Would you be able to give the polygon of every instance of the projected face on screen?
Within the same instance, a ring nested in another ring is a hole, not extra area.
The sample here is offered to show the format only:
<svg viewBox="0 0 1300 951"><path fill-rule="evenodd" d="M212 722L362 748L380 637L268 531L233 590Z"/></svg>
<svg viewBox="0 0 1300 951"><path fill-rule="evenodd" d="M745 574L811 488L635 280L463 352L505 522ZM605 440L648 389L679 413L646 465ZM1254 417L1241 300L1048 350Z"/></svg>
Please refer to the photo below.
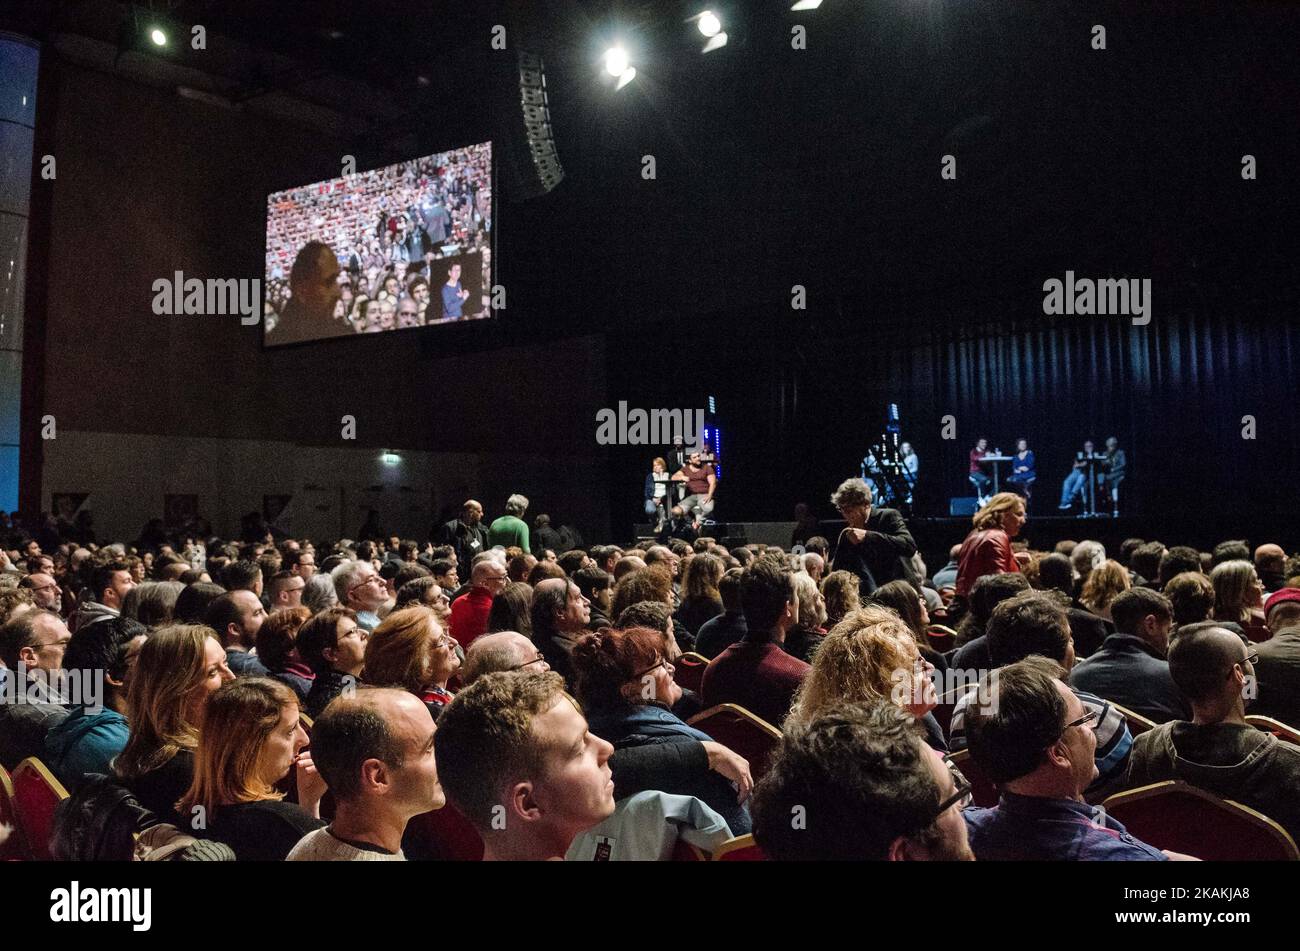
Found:
<svg viewBox="0 0 1300 951"><path fill-rule="evenodd" d="M264 340L266 347L491 317L492 161L490 142L272 194L268 198Z"/></svg>

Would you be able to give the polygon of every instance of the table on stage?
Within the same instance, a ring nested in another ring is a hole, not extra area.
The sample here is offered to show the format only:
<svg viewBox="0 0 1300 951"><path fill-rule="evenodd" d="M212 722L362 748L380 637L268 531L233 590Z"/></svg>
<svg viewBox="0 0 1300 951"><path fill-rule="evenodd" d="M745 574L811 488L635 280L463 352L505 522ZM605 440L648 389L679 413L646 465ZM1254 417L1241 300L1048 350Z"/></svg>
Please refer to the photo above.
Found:
<svg viewBox="0 0 1300 951"><path fill-rule="evenodd" d="M993 472L993 494L999 493L999 473L998 464L1004 462L1010 462L1013 458L1012 456L1002 455L986 454L979 459L980 463L991 463Z"/></svg>

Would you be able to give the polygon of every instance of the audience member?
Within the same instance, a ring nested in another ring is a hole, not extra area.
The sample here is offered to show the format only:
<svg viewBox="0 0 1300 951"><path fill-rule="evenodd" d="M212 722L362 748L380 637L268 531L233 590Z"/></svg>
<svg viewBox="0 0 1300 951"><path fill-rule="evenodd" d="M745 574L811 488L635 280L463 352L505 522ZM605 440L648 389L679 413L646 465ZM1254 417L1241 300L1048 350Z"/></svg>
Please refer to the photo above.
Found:
<svg viewBox="0 0 1300 951"><path fill-rule="evenodd" d="M586 632L590 617L590 602L584 597L576 584L566 578L547 578L534 587L530 612L533 640L552 669L562 675L567 683L572 684L573 673L570 656L577 641Z"/></svg>
<svg viewBox="0 0 1300 951"><path fill-rule="evenodd" d="M358 625L372 632L379 624L379 612L388 599L388 592L384 581L369 562L360 559L345 561L334 568L331 574L339 606L346 607L356 612Z"/></svg>
<svg viewBox="0 0 1300 951"><path fill-rule="evenodd" d="M505 568L495 559L485 558L474 562L471 573L471 588L453 601L449 623L451 636L464 648L468 648L475 638L487 631L489 614L495 597L501 593L508 583Z"/></svg>
<svg viewBox="0 0 1300 951"><path fill-rule="evenodd" d="M227 655L227 665L236 676L267 676L268 672L255 653L257 635L267 616L262 603L254 593L247 589L237 589L218 596L211 601L205 614L205 624L214 630L223 640Z"/></svg>
<svg viewBox="0 0 1300 951"><path fill-rule="evenodd" d="M0 659L13 679L0 694L0 765L11 772L26 757L43 755L47 734L67 718L60 674L71 636L62 619L53 611L34 608L14 615L0 630Z"/></svg>

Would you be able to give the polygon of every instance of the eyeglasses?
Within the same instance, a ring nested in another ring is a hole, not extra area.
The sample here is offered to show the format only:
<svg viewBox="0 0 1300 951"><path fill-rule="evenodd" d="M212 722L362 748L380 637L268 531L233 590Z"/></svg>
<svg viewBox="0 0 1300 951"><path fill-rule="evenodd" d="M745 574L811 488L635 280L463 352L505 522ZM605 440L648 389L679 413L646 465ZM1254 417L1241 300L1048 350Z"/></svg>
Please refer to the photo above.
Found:
<svg viewBox="0 0 1300 951"><path fill-rule="evenodd" d="M1068 730L1073 727L1086 725L1091 726L1099 719L1099 713L1095 710L1090 710L1079 718L1068 723L1063 727L1057 739L1063 737Z"/></svg>
<svg viewBox="0 0 1300 951"><path fill-rule="evenodd" d="M509 669L512 671L517 671L539 663L546 663L545 658L539 651L537 656L531 660L524 662Z"/></svg>
<svg viewBox="0 0 1300 951"><path fill-rule="evenodd" d="M639 679L661 668L665 669L671 674L675 669L674 665L664 657L653 666L635 675L635 679Z"/></svg>
<svg viewBox="0 0 1300 951"><path fill-rule="evenodd" d="M950 759L945 757L944 762L952 777L955 789L954 793L942 801L930 821L935 821L954 805L958 805L960 809L964 809L973 803L973 786Z"/></svg>
<svg viewBox="0 0 1300 951"><path fill-rule="evenodd" d="M1258 662L1259 656L1258 651L1252 651L1241 661L1237 663L1241 663L1253 665Z"/></svg>
<svg viewBox="0 0 1300 951"><path fill-rule="evenodd" d="M383 584L383 579L378 575L373 575L364 581L357 583L348 589L349 593L367 584L374 582L378 582Z"/></svg>

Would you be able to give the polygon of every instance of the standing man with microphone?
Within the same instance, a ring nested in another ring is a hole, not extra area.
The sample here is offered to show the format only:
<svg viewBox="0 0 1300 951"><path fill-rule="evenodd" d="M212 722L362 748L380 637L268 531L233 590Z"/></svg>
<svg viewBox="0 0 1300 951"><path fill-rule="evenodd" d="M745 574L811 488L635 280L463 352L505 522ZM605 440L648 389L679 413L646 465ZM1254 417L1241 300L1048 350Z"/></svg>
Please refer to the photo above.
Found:
<svg viewBox="0 0 1300 951"><path fill-rule="evenodd" d="M830 499L848 523L837 538L831 569L849 571L860 579L860 589L863 597L870 595L881 585L894 580L908 580L920 592L920 580L916 576L911 559L918 549L901 514L896 510L887 508L873 509L873 497L865 481L859 478L844 480Z"/></svg>

